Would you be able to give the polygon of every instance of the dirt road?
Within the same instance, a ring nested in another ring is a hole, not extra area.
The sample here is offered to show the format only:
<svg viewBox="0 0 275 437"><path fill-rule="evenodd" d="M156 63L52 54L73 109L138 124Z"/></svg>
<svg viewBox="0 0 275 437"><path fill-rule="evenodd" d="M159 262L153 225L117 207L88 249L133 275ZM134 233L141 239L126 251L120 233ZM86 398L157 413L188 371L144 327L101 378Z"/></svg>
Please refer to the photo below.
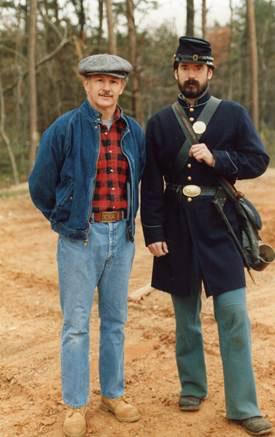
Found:
<svg viewBox="0 0 275 437"><path fill-rule="evenodd" d="M56 235L51 231L48 224L32 206L27 194L21 194L14 197L0 199L0 423L0 437L35 437L39 436L60 437L63 414L63 406L61 398L59 356L59 335L61 324L55 258ZM92 384L88 417L89 427L88 436L107 437L171 437L242 436L246 435L239 427L228 423L225 418L222 371L220 359L216 326L213 316L211 299L204 299L202 314L209 382L209 396L199 413L180 413L177 407L179 386L174 356L174 319L169 294L153 291L140 302L130 302L126 342L126 368L127 394L137 405L142 413L142 420L133 424L121 424L108 414L99 410L100 397L97 367L98 349L98 322L96 301L93 309L91 346L92 354L91 368ZM248 277L248 298L253 334L253 351L259 398L263 412L275 423L275 265L261 273L255 274L256 286ZM263 232L266 240L275 246L275 170L271 170L257 181L242 182L241 187L257 205L264 216L265 226ZM130 287L131 292L147 284L150 280L151 258L144 248L140 227L138 225L137 250Z"/></svg>

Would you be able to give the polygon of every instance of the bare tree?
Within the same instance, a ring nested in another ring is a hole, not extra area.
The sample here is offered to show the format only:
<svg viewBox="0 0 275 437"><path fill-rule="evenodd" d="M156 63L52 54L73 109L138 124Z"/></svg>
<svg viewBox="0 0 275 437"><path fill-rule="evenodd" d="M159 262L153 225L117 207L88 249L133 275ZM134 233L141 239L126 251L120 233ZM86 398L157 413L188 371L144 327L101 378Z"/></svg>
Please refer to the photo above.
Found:
<svg viewBox="0 0 275 437"><path fill-rule="evenodd" d="M107 13L108 33L108 35L109 53L114 54L118 53L117 52L116 35L114 31L113 12L112 4L112 0L105 0L106 11Z"/></svg>
<svg viewBox="0 0 275 437"><path fill-rule="evenodd" d="M103 28L103 0L98 0L98 12L99 18L98 29L98 33L97 44L99 52L100 52L101 44L102 44Z"/></svg>
<svg viewBox="0 0 275 437"><path fill-rule="evenodd" d="M258 106L259 108L258 85L258 64L257 41L256 33L255 14L255 8L253 0L246 0L247 10L248 39L249 43L250 63L251 78L250 85L251 111L253 120L257 129L259 122L259 113Z"/></svg>
<svg viewBox="0 0 275 437"><path fill-rule="evenodd" d="M9 157L11 164L13 174L14 182L17 186L19 183L19 177L15 158L10 142L10 140L5 130L5 106L1 77L0 79L0 134L7 148Z"/></svg>
<svg viewBox="0 0 275 437"><path fill-rule="evenodd" d="M37 99L36 76L35 68L36 48L36 29L37 7L37 0L30 0L29 25L28 57L28 61L29 81L29 114L30 136L29 163L29 169L31 169L33 165L35 159L36 149L38 141L37 120Z"/></svg>
<svg viewBox="0 0 275 437"><path fill-rule="evenodd" d="M86 22L85 10L84 7L84 0L71 0L75 8L75 11L77 15L79 27L79 37L83 42L84 44L85 38L85 34L84 30Z"/></svg>
<svg viewBox="0 0 275 437"><path fill-rule="evenodd" d="M57 47L50 53L45 55L41 60L36 63L35 67L36 73L39 67L40 67L51 60L59 54L66 45L73 41L73 38L67 38L67 31L65 31L63 38ZM9 93L12 89L13 90L18 84L19 79L20 81L24 79L29 75L30 71L28 70L22 73L22 71L19 76L16 80L15 82L3 89L4 94L5 94Z"/></svg>
<svg viewBox="0 0 275 437"><path fill-rule="evenodd" d="M259 42L258 47L259 82L261 85L261 94L259 98L260 112L259 118L260 128L264 120L266 115L269 112L268 107L268 103L273 99L270 99L270 84L268 79L269 75L272 70L272 57L267 55L266 50L267 45L270 40L270 34L272 33L272 29L274 25L274 16L272 12L273 4L272 6L273 0L269 0L269 1L266 5L268 14L267 12L264 16L264 22L261 26L261 33L258 38ZM273 73L270 74L273 75Z"/></svg>
<svg viewBox="0 0 275 437"><path fill-rule="evenodd" d="M143 112L141 106L140 80L139 68L138 64L137 45L137 35L134 14L134 4L133 0L126 0L127 16L128 27L129 43L129 57L131 62L133 66L132 81L132 108L133 116L137 118L139 122L143 123Z"/></svg>
<svg viewBox="0 0 275 437"><path fill-rule="evenodd" d="M202 21L201 19L202 27L202 38L204 38L206 37L207 19L207 11L206 0L202 0L201 15Z"/></svg>
<svg viewBox="0 0 275 437"><path fill-rule="evenodd" d="M186 7L187 7L186 12L186 35L190 36L194 36L194 0L187 0Z"/></svg>
<svg viewBox="0 0 275 437"><path fill-rule="evenodd" d="M233 43L234 27L234 10L232 0L229 0L230 16L230 32L229 51L229 58L228 69L229 79L228 84L229 82L228 91L228 98L230 101L233 97L233 81L232 62L231 58L232 56L232 47Z"/></svg>
<svg viewBox="0 0 275 437"><path fill-rule="evenodd" d="M59 13L58 0L52 0L53 10L54 8L55 20L57 24L59 21Z"/></svg>

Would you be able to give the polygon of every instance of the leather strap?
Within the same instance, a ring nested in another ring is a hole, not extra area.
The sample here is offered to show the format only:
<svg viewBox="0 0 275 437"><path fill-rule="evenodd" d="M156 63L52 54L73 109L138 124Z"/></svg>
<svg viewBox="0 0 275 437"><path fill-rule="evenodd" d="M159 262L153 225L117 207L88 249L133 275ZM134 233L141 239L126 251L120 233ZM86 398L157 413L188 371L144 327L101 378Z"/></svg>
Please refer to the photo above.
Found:
<svg viewBox="0 0 275 437"><path fill-rule="evenodd" d="M201 190L199 196L213 196L215 195L217 191L217 187L203 186L199 186L200 190ZM177 193L181 193L181 194L185 195L183 190L186 185L180 185L171 183L167 183L166 187L169 190L175 191Z"/></svg>
<svg viewBox="0 0 275 437"><path fill-rule="evenodd" d="M194 132L191 124L186 115L184 110L178 101L172 105L172 109L181 128L186 138L176 158L174 166L176 173L181 172L189 157L189 151L192 145L198 143L202 135L199 135ZM207 129L207 126L218 107L222 100L215 97L211 96L204 107L200 115L197 120L204 122Z"/></svg>
<svg viewBox="0 0 275 437"><path fill-rule="evenodd" d="M104 222L106 223L118 221L122 220L126 218L126 214L124 210L118 210L116 211L111 211L95 212L91 214L90 221L97 222Z"/></svg>

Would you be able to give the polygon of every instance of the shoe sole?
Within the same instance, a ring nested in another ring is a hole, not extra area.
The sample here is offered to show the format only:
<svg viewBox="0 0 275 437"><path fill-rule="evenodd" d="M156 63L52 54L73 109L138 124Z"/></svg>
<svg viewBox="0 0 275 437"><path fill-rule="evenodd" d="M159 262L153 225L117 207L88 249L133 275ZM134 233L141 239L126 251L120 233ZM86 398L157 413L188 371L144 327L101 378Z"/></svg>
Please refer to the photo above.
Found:
<svg viewBox="0 0 275 437"><path fill-rule="evenodd" d="M179 407L181 411L184 411L195 412L200 410L201 406L200 405L198 406L181 406Z"/></svg>
<svg viewBox="0 0 275 437"><path fill-rule="evenodd" d="M84 429L81 433L66 433L63 429L63 436L66 437L85 437L86 435L86 431L88 430Z"/></svg>
<svg viewBox="0 0 275 437"><path fill-rule="evenodd" d="M120 416L116 414L107 406L103 404L102 403L100 407L103 411L108 412L109 412L114 415L114 416L118 421L123 422L129 422L127 423L135 422L139 420L141 416L140 415L131 417L132 418L125 418Z"/></svg>
<svg viewBox="0 0 275 437"><path fill-rule="evenodd" d="M64 437L85 437L86 435L86 429L83 433L79 434L80 433L76 434L70 434L72 433L68 434L63 432Z"/></svg>
<svg viewBox="0 0 275 437"><path fill-rule="evenodd" d="M257 432L253 432L249 430L244 427L243 428L248 434L256 436L267 435L272 433L272 428L264 430Z"/></svg>

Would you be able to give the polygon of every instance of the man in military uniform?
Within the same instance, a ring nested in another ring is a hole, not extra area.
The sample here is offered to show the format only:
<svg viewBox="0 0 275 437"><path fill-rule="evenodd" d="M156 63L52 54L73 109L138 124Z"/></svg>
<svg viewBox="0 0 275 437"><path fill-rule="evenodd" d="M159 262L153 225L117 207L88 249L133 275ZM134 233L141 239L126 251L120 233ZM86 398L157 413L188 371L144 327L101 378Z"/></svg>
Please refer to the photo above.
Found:
<svg viewBox="0 0 275 437"><path fill-rule="evenodd" d="M231 236L213 203L221 175L233 184L238 179L254 178L262 174L266 169L269 159L246 110L236 102L222 101L207 125L197 120L210 99L209 84L215 70L210 43L202 39L181 36L174 60L174 74L180 91L178 102L193 128L201 136L199 141L190 147L185 164L178 173L175 164L186 138L171 106L164 108L149 120L146 133L147 161L142 183L142 197L141 214L146 245L154 257L152 286L172 294L176 320L176 356L181 388L179 406L182 411L199 411L202 402L207 396L207 380L200 320L201 295L202 282L207 296L213 296L215 318L218 326L220 349L223 364L226 410L227 418L241 425L249 433L260 435L271 433L272 424L262 416L258 406L251 358L250 327L246 306L244 266L242 258ZM231 201L227 200L224 206L224 212L236 233L240 231L236 213Z"/></svg>

